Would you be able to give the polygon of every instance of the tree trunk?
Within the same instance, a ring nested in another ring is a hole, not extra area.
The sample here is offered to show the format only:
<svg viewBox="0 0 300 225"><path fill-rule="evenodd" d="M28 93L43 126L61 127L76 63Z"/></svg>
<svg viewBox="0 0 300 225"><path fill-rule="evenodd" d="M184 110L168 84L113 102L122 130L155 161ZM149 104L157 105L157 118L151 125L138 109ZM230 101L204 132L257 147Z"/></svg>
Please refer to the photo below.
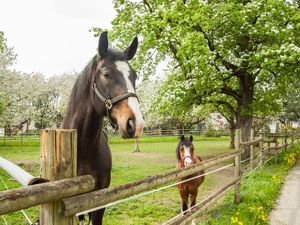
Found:
<svg viewBox="0 0 300 225"><path fill-rule="evenodd" d="M235 149L235 143L234 145L235 137L235 129L234 128L230 128L230 144L229 148L231 149Z"/></svg>
<svg viewBox="0 0 300 225"><path fill-rule="evenodd" d="M250 137L252 125L252 116L240 116L240 122L241 136L242 142L245 142L250 141ZM242 160L249 159L250 157L250 146L246 146L248 147L245 147L245 151L242 154Z"/></svg>
<svg viewBox="0 0 300 225"><path fill-rule="evenodd" d="M243 70L239 71L239 89L240 101L238 102L237 119L238 126L241 130L241 136L242 142L246 142L250 140L250 137L252 125L252 110L251 105L253 101L254 93L254 79L246 70ZM250 148L248 145L242 155L242 160L244 160L250 158Z"/></svg>
<svg viewBox="0 0 300 225"><path fill-rule="evenodd" d="M232 117L230 117L229 122L228 120L230 127L230 144L229 148L231 149L235 149L235 133L236 125L234 121L234 118Z"/></svg>

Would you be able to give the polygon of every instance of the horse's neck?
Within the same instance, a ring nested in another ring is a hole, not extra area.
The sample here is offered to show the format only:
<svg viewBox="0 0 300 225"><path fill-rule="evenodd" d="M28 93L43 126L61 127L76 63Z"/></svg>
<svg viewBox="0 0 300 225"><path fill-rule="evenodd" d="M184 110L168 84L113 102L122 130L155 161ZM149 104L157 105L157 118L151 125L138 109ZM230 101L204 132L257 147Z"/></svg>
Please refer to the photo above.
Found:
<svg viewBox="0 0 300 225"><path fill-rule="evenodd" d="M103 115L98 115L93 106L88 103L90 101L86 101L82 105L72 106L72 108L69 108L65 118L60 128L69 129L77 129L78 144L78 148L83 148L81 147L86 146L85 148L91 147L96 145L101 133L103 122Z"/></svg>

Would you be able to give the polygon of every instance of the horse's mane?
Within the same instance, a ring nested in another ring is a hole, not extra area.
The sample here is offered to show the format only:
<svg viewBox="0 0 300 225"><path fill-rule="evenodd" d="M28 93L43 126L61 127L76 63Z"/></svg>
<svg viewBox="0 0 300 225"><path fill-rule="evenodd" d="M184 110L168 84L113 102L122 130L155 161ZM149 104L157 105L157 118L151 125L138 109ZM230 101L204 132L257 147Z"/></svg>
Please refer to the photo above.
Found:
<svg viewBox="0 0 300 225"><path fill-rule="evenodd" d="M180 159L180 153L179 152L181 143L183 142L181 141L180 141L177 146L176 151L176 157L178 162Z"/></svg>

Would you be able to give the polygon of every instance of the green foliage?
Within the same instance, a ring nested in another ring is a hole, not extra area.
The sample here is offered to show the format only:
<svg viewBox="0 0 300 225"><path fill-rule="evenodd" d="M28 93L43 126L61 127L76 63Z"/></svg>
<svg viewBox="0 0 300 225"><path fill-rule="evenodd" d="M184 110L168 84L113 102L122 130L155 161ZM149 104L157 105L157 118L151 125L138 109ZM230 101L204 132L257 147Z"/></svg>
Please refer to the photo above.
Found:
<svg viewBox="0 0 300 225"><path fill-rule="evenodd" d="M0 33L0 52L1 54L4 50L4 42L5 44L4 39L4 34L1 30Z"/></svg>
<svg viewBox="0 0 300 225"><path fill-rule="evenodd" d="M291 88L287 89L289 90L283 102L283 111L279 117L281 122L285 124L286 124L293 121L300 121L300 87L299 89L300 82L300 78L294 85L299 87L295 89Z"/></svg>
<svg viewBox="0 0 300 225"><path fill-rule="evenodd" d="M5 108L4 104L4 100L1 93L0 94L0 116L1 116Z"/></svg>
<svg viewBox="0 0 300 225"><path fill-rule="evenodd" d="M165 0L155 1L149 0L141 2L130 0L118 0L113 3L118 15L113 21L113 29L109 36L115 40L116 45L126 46L135 35L140 36L141 43L135 65L145 79L152 76L158 63L165 60L169 63L170 74L160 90L156 104L161 112L175 116L184 114L200 104L212 104L222 112L230 113L231 117L256 115L263 116L270 114L274 115L281 110L282 101L290 87L295 90L294 81L299 79L299 61L300 57L299 42L299 25L300 18L298 12L299 3L295 1L275 0L263 1L259 0L251 1L232 0L228 1L175 1Z"/></svg>

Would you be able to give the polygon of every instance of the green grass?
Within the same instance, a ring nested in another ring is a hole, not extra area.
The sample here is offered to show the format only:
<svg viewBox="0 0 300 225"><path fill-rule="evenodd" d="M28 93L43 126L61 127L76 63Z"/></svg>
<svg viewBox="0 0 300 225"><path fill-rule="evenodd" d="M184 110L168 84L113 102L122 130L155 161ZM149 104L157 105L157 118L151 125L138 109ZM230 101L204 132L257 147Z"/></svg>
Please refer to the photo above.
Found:
<svg viewBox="0 0 300 225"><path fill-rule="evenodd" d="M271 162L264 166L262 170L255 171L247 177L241 181L241 203L237 205L233 205L233 193L227 194L224 200L211 210L205 213L204 222L198 223L202 225L227 225L231 224L244 225L261 225L268 224L268 215L273 208L277 199L285 177L291 167L284 158L286 155L294 152L298 155L300 152L300 144L297 147L289 149L288 151L281 154L278 163L274 164Z"/></svg>
<svg viewBox="0 0 300 225"><path fill-rule="evenodd" d="M175 168L176 160L175 151L178 141L178 137L145 137L140 140L140 146L141 152L133 153L134 145L133 141L111 138L110 145L112 152L113 162L111 186L122 184L147 177L170 171ZM135 224L160 224L165 221L180 213L180 199L177 188L173 187L159 192L107 208L104 218L104 224L110 225ZM22 167L34 175L38 175L39 171L39 141L25 141L22 143L14 141L15 142L8 142L4 145L0 143L0 155L10 160L17 162ZM207 159L228 152L229 138L207 138L194 136L194 144L196 149L196 153ZM278 170L283 170L282 175L278 176L278 180L283 179L286 172L282 164L266 166L266 173L259 175L255 172L244 182L242 182L242 197L243 203L248 197L248 187L257 186L253 191L259 193L264 185L270 187L269 183L257 184L258 180L266 180L270 179L271 174L276 174ZM199 189L198 202L214 192L232 178L232 170L227 170L207 176L203 184ZM212 220L205 224L221 224L217 219L227 220L223 224L231 224L231 217L235 214L237 209L243 210L250 206L255 207L257 205L247 205L243 208L238 208L232 205L232 196L227 196L225 202L217 206L216 211L211 211L209 215L213 216ZM6 220L13 224L27 224L24 220L20 212L5 215ZM38 207L35 207L25 210L33 221L37 220L38 214ZM18 186L9 176L0 170L0 174L8 183L9 188L13 188ZM4 186L0 183L0 190L4 190ZM260 197L254 201L263 201ZM231 213L225 215L226 209ZM4 223L0 217L0 225ZM242 202L239 207L243 206Z"/></svg>
<svg viewBox="0 0 300 225"><path fill-rule="evenodd" d="M112 138L110 141L110 145L112 152L113 164L111 186L117 185L170 171L175 169L176 161L175 151L178 141L178 137L147 137L139 139L141 152L133 153L134 147L134 141L131 141ZM158 224L171 218L180 212L180 200L177 188L175 187L115 206L107 208L104 219L105 224ZM15 141L0 144L0 155L8 159L16 162L26 170L35 175L39 174L39 167L38 163L39 157L39 141L23 141L23 143ZM207 138L194 136L196 152L204 158L210 158L223 153L228 152L229 138ZM200 191L199 198L204 198L206 194L211 193L216 185L222 182L219 178L218 174L207 177ZM22 222L23 218L19 213L4 216L9 221L19 219L13 224L27 224ZM37 217L37 208L29 209L29 215L34 221ZM5 180L10 179L14 185L8 184L9 188L13 188L17 186L8 175L4 175ZM0 190L4 190L4 186L0 186ZM2 170L1 175L5 174ZM0 224L2 222L0 217Z"/></svg>

